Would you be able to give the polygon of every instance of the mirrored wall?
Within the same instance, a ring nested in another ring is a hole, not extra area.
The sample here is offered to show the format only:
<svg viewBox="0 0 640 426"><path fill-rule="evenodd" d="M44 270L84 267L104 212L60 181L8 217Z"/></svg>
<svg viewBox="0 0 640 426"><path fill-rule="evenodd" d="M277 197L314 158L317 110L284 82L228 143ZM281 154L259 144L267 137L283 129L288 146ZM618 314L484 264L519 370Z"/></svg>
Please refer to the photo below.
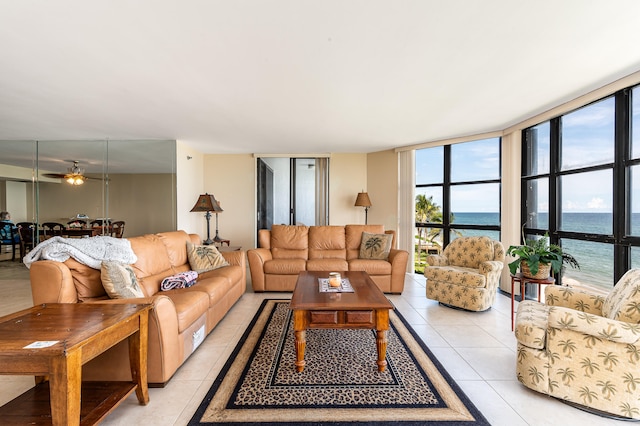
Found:
<svg viewBox="0 0 640 426"><path fill-rule="evenodd" d="M176 141L165 141L88 140L84 141L0 141L0 211L9 211L13 222L31 222L37 224L40 232L43 223L51 222L65 224L75 219L81 219L89 223L95 220L123 221L125 225L124 237L133 236L176 229Z"/></svg>

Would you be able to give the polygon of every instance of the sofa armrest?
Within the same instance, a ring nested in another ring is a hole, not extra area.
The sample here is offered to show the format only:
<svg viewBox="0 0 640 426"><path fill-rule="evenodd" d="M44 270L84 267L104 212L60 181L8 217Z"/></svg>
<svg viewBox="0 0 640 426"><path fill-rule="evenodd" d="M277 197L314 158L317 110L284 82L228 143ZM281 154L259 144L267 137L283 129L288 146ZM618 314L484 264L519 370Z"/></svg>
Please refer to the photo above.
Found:
<svg viewBox="0 0 640 426"><path fill-rule="evenodd" d="M564 307L596 315L601 315L602 307L605 299L604 297L581 290L563 286L552 285L546 287L545 296L546 305Z"/></svg>
<svg viewBox="0 0 640 426"><path fill-rule="evenodd" d="M431 266L447 266L449 263L447 257L443 255L428 255L426 259L427 264Z"/></svg>
<svg viewBox="0 0 640 426"><path fill-rule="evenodd" d="M479 268L480 273L487 275L493 272L498 272L499 274L502 270L504 266L504 262L498 261L485 261L480 263Z"/></svg>
<svg viewBox="0 0 640 426"><path fill-rule="evenodd" d="M78 295L75 287L70 269L64 263L48 260L42 260L33 263L30 268L30 280L32 292L32 298L34 306L44 303L78 303Z"/></svg>
<svg viewBox="0 0 640 426"><path fill-rule="evenodd" d="M396 249L391 249L387 260L391 263L391 272L390 293L400 294L403 290L408 260L408 251Z"/></svg>
<svg viewBox="0 0 640 426"><path fill-rule="evenodd" d="M251 277L253 290L257 292L261 292L265 291L265 284L264 263L267 261L272 259L272 254L269 249L259 248L247 250L247 255Z"/></svg>
<svg viewBox="0 0 640 426"><path fill-rule="evenodd" d="M221 252L221 254L229 264L239 266L246 269L246 259L245 252L240 250L236 250L232 251Z"/></svg>
<svg viewBox="0 0 640 426"><path fill-rule="evenodd" d="M640 324L633 324L583 312L568 308L556 306L550 308L549 315L549 327L562 330L569 330L601 340L607 340L616 343L637 344L640 338Z"/></svg>

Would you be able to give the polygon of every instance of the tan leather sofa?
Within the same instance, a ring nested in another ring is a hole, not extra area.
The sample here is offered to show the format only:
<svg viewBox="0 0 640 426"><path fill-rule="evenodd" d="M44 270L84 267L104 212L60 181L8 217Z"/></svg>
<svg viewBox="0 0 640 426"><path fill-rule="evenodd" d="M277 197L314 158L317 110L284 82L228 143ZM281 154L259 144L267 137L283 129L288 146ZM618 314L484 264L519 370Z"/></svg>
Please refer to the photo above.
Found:
<svg viewBox="0 0 640 426"><path fill-rule="evenodd" d="M271 230L260 230L258 237L259 248L248 250L247 255L254 292L273 291L293 291L300 271L366 271L383 292L400 294L403 290L408 257L408 251L395 249L395 231L385 231L383 225L309 226L273 225ZM392 247L387 260L359 259L361 241L363 232L379 234L385 233L393 235Z"/></svg>
<svg viewBox="0 0 640 426"><path fill-rule="evenodd" d="M30 278L34 305L45 303L148 303L153 305L149 320L148 380L151 385L164 385L243 294L246 288L246 260L244 251L225 252L221 253L231 265L200 274L196 284L188 288L160 292L160 284L164 278L191 269L187 256L186 243L201 244L200 236L182 231L176 231L128 238L138 259L132 267L146 297L133 299L109 299L102 285L100 271L79 263L71 258L63 263L47 260L36 261L30 267ZM83 380L131 380L127 343L123 342L83 366Z"/></svg>

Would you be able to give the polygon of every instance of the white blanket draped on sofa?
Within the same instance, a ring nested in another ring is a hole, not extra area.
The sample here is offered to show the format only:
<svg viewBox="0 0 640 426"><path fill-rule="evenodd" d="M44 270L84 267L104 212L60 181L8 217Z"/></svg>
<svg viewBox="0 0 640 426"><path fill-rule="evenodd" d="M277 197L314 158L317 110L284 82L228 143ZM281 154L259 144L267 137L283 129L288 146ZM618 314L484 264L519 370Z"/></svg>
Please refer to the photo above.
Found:
<svg viewBox="0 0 640 426"><path fill-rule="evenodd" d="M102 260L113 261L117 261L126 264L132 264L136 262L137 258L131 247L130 243L127 239L115 238L108 236L97 236L89 238L65 238L56 236L43 241L39 244L24 257L23 262L29 269L32 262L39 260L51 260L63 262L72 257L79 262L96 269L100 269Z"/></svg>

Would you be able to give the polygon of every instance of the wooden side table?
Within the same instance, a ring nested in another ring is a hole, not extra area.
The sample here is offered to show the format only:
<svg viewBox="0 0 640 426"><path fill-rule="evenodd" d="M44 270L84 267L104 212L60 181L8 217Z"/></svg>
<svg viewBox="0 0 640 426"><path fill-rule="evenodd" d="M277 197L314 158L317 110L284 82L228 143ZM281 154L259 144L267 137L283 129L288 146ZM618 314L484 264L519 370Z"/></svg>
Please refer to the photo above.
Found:
<svg viewBox="0 0 640 426"><path fill-rule="evenodd" d="M511 278L511 326L512 332L514 329L514 296L515 282L519 282L521 291L521 301L523 301L526 287L526 284L529 283L534 284L538 286L538 303L541 299L541 287L544 285L552 285L555 283L555 279L551 276L543 279L537 279L524 277L521 272L516 274L510 274Z"/></svg>
<svg viewBox="0 0 640 426"><path fill-rule="evenodd" d="M54 304L40 305L0 318L0 374L35 375L36 386L0 408L0 417L6 424L45 424L62 425L97 424L134 390L140 404L146 405L149 400L147 385L147 367L148 315L151 305L144 304L88 303ZM82 365L128 337L132 378L132 382L82 382ZM92 389L95 393L87 394Z"/></svg>

